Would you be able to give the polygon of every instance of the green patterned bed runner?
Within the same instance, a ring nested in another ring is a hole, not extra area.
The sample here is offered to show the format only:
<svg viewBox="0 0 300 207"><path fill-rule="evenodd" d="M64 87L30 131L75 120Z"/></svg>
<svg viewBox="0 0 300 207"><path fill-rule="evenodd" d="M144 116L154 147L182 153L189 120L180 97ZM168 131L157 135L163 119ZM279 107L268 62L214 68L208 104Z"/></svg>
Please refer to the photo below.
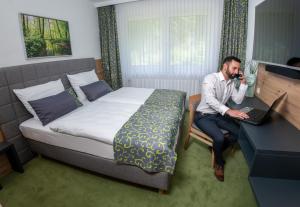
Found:
<svg viewBox="0 0 300 207"><path fill-rule="evenodd" d="M113 145L114 149L114 157L117 162L127 164L138 166L148 172L165 172L173 174L177 157L175 150L175 142L177 131L182 115L183 105L185 98L185 93L179 91L160 89L156 89L147 100L129 120L122 127L115 136Z"/></svg>

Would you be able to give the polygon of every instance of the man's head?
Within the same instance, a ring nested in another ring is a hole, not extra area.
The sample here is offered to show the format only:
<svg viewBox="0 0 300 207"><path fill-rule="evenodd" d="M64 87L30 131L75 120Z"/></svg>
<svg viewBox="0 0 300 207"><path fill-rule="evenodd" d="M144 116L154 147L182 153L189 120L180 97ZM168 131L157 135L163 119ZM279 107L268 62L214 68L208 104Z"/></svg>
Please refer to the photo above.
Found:
<svg viewBox="0 0 300 207"><path fill-rule="evenodd" d="M222 67L221 71L223 72L224 76L228 76L225 78L234 79L236 74L239 74L241 60L238 58L234 56L227 56L223 61Z"/></svg>
<svg viewBox="0 0 300 207"><path fill-rule="evenodd" d="M289 59L287 63L287 65L296 67L300 67L300 58L296 57L292 57L294 58Z"/></svg>

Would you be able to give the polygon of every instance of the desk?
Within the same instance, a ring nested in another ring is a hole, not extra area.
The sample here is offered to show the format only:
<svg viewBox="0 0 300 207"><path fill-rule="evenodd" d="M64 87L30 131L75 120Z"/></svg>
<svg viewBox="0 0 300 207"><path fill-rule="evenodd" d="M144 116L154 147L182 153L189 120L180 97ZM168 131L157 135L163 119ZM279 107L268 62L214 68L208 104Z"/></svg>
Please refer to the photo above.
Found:
<svg viewBox="0 0 300 207"><path fill-rule="evenodd" d="M291 124L275 111L267 122L260 126L255 126L244 122L240 122L239 144L249 167L249 180L259 206L263 207L266 206L278 207L287 206L292 207L300 205L300 197L295 193L290 192L300 192L300 131ZM257 98L246 98L241 105L237 105L231 102L229 103L230 107L238 109L247 106L254 107L265 110L269 107Z"/></svg>
<svg viewBox="0 0 300 207"><path fill-rule="evenodd" d="M15 149L13 144L8 142L3 142L1 143L0 144L0 152L1 154L4 153L6 154L9 161L12 167L12 169L23 174L24 170L20 161L17 153ZM0 184L0 189L2 189L2 187Z"/></svg>

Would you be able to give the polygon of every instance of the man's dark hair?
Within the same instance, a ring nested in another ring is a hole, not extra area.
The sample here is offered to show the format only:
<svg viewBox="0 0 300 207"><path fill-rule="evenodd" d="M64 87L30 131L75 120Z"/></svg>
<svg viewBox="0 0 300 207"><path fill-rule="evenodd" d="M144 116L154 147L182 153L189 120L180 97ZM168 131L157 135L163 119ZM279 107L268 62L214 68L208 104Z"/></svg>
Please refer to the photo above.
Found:
<svg viewBox="0 0 300 207"><path fill-rule="evenodd" d="M230 62L233 60L237 62L241 63L241 60L238 58L234 56L230 56L226 57L223 61L222 64Z"/></svg>
<svg viewBox="0 0 300 207"><path fill-rule="evenodd" d="M296 57L294 57L292 58L287 61L287 65L292 66L294 66L300 63L300 58Z"/></svg>

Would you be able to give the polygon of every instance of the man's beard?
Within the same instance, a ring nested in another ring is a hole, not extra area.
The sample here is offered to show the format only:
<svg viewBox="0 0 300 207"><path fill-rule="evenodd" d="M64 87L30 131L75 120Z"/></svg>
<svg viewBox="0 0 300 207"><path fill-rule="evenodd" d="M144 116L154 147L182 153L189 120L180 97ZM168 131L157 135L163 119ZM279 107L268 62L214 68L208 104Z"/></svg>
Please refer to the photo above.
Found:
<svg viewBox="0 0 300 207"><path fill-rule="evenodd" d="M230 74L228 70L227 69L226 73L229 78L230 79L234 79L235 78L235 74Z"/></svg>

